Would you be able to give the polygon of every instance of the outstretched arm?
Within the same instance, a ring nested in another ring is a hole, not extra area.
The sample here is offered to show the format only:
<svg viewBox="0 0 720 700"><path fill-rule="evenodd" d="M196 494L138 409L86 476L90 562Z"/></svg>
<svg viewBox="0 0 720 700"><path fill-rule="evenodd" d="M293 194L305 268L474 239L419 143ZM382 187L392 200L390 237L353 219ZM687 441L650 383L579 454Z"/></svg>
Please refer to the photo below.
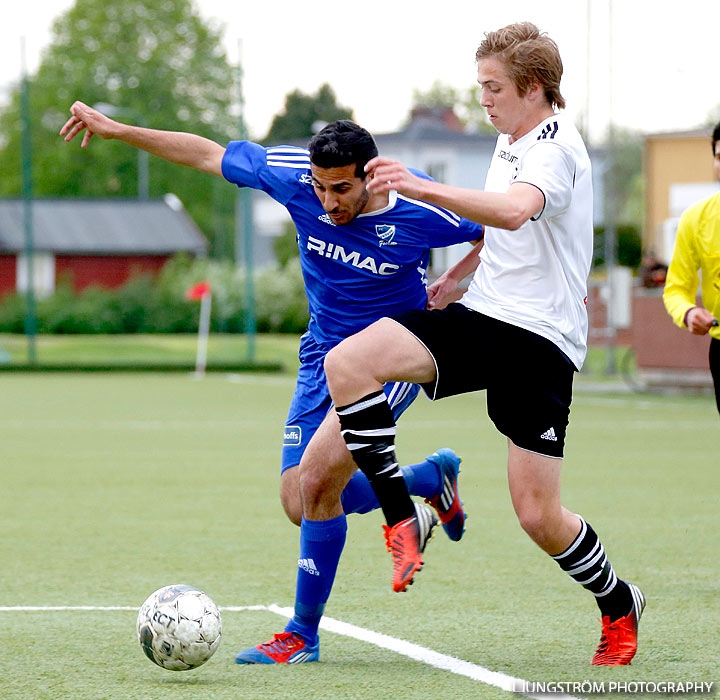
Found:
<svg viewBox="0 0 720 700"><path fill-rule="evenodd" d="M376 193L394 190L413 199L423 200L450 210L472 221L494 227L512 230L516 230L532 217L542 211L545 203L543 194L538 188L526 183L513 183L505 194L450 186L431 180L422 179L411 173L402 163L383 157L376 157L367 163L365 169L371 177L367 187L369 192Z"/></svg>
<svg viewBox="0 0 720 700"><path fill-rule="evenodd" d="M86 129L81 146L85 148L94 134L103 139L116 139L169 161L194 168L201 171L222 176L221 166L225 148L216 142L194 134L150 129L119 123L77 100L70 109L72 115L60 130L60 134L69 142L79 133Z"/></svg>

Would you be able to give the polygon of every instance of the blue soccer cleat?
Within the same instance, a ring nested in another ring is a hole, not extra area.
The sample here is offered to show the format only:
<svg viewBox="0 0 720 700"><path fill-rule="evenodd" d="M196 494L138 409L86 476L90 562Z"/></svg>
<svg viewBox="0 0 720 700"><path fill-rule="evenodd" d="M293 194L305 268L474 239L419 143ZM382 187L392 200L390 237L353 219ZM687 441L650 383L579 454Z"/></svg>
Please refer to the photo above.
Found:
<svg viewBox="0 0 720 700"><path fill-rule="evenodd" d="M448 537L454 541L459 541L464 534L466 516L458 492L458 477L460 469L461 458L455 454L451 448L441 448L425 459L436 465L440 473L440 490L432 498L424 500L437 511L439 519Z"/></svg>
<svg viewBox="0 0 720 700"><path fill-rule="evenodd" d="M285 663L290 664L319 661L319 641L314 645L310 645L306 639L296 633L284 632L279 634L275 634L272 640L240 652L236 656L234 661L238 664L272 664Z"/></svg>

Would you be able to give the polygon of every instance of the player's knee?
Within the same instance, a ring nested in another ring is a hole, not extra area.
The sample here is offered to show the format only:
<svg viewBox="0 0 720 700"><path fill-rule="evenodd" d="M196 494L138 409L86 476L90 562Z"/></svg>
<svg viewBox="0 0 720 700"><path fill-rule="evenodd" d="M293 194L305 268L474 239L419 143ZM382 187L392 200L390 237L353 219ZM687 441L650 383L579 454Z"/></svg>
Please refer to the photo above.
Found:
<svg viewBox="0 0 720 700"><path fill-rule="evenodd" d="M535 543L542 547L549 541L553 539L555 532L555 528L551 520L541 507L527 506L517 511L519 522L522 528Z"/></svg>
<svg viewBox="0 0 720 700"><path fill-rule="evenodd" d="M300 526L302 518L302 505L297 475L297 467L284 471L281 480L280 498L284 510L289 520L294 524Z"/></svg>
<svg viewBox="0 0 720 700"><path fill-rule="evenodd" d="M319 470L305 470L301 473L300 480L300 490L302 501L306 509L311 511L324 503L337 501L339 494L335 493L335 488L334 481L325 473Z"/></svg>
<svg viewBox="0 0 720 700"><path fill-rule="evenodd" d="M352 351L342 343L329 351L324 360L324 369L329 383L336 385L341 384L345 384L351 380L353 367L355 364L352 359Z"/></svg>

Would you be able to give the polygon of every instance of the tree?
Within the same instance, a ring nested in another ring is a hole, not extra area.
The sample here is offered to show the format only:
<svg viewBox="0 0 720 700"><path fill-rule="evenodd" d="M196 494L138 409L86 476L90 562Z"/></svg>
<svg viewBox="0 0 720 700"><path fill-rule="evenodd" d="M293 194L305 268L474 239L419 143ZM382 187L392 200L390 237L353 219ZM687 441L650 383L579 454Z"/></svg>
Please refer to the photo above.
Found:
<svg viewBox="0 0 720 700"><path fill-rule="evenodd" d="M297 230L292 221L288 221L283 228L283 233L273 239L272 247L277 263L283 268L292 260L299 257L299 252L297 238Z"/></svg>
<svg viewBox="0 0 720 700"><path fill-rule="evenodd" d="M191 131L225 144L236 132L232 111L233 71L221 47L220 31L201 20L190 0L167 0L153 4L143 0L80 0L55 22L51 42L35 75L29 77L34 185L36 195L101 197L108 196L136 197L138 192L137 179L138 157L134 149L117 142L94 142L83 153L76 143L65 144L58 134L73 101L79 99L89 104L108 103L121 110L115 118L161 129ZM206 234L223 231L223 240L232 240L234 187L226 183L213 184L214 177L150 157L149 195L156 198L172 191L182 200L191 216ZM20 86L15 87L8 107L0 115L0 131L6 139L0 154L0 195L19 195L21 188Z"/></svg>
<svg viewBox="0 0 720 700"><path fill-rule="evenodd" d="M274 117L269 131L263 142L269 145L274 145L299 140L309 140L317 129L313 127L319 122L330 122L341 119L352 119L352 110L338 105L333 89L327 83L322 85L314 95L306 95L299 90L295 90L286 96L284 112Z"/></svg>
<svg viewBox="0 0 720 700"><path fill-rule="evenodd" d="M605 181L607 187L612 188L607 193L611 198L615 218L618 223L627 223L641 226L643 214L643 182L642 167L644 144L642 133L630 129L614 126L612 134L612 143L609 132L601 146L613 157Z"/></svg>
<svg viewBox="0 0 720 700"><path fill-rule="evenodd" d="M413 90L413 108L426 107L443 107L452 109L467 131L477 133L497 134L495 128L488 122L485 109L481 104L481 88L477 85L461 90L436 80L427 91Z"/></svg>

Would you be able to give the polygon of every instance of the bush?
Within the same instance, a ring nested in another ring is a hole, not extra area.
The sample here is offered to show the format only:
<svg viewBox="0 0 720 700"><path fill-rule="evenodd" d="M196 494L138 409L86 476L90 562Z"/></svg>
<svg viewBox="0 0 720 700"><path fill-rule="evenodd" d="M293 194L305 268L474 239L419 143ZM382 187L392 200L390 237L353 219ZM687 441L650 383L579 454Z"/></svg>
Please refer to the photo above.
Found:
<svg viewBox="0 0 720 700"><path fill-rule="evenodd" d="M211 330L215 332L243 332L245 328L246 281L243 273L230 263L205 260L192 260L181 254L167 263L158 277L137 276L118 289L89 287L76 294L68 280L61 281L53 295L36 304L37 330L41 333L107 334L118 333L170 333L197 332L199 316L199 302L185 300L185 292L192 284L207 279L212 288ZM309 318L299 260L294 259L284 267L263 268L254 274L254 289L257 331L300 333L306 329ZM23 295L11 294L5 297L0 305L0 332L23 333L27 303Z"/></svg>
<svg viewBox="0 0 720 700"><path fill-rule="evenodd" d="M297 230L293 223L290 221L284 225L282 234L273 238L272 246L275 258L279 265L283 267L293 259L299 257L299 251L297 239Z"/></svg>
<svg viewBox="0 0 720 700"><path fill-rule="evenodd" d="M633 224L619 224L616 229L616 261L618 265L630 267L636 270L642 259L642 238L637 226ZM594 229L594 253L593 268L602 267L605 263L605 227L599 226Z"/></svg>
<svg viewBox="0 0 720 700"><path fill-rule="evenodd" d="M308 302L305 294L299 258L291 259L283 268L267 268L261 271L257 277L257 288L261 293L257 295L257 325L260 332L296 333L306 329L309 318L308 313Z"/></svg>
<svg viewBox="0 0 720 700"><path fill-rule="evenodd" d="M21 333L25 332L26 299L24 294L11 294L3 298L2 304L0 304L0 330L12 333Z"/></svg>

